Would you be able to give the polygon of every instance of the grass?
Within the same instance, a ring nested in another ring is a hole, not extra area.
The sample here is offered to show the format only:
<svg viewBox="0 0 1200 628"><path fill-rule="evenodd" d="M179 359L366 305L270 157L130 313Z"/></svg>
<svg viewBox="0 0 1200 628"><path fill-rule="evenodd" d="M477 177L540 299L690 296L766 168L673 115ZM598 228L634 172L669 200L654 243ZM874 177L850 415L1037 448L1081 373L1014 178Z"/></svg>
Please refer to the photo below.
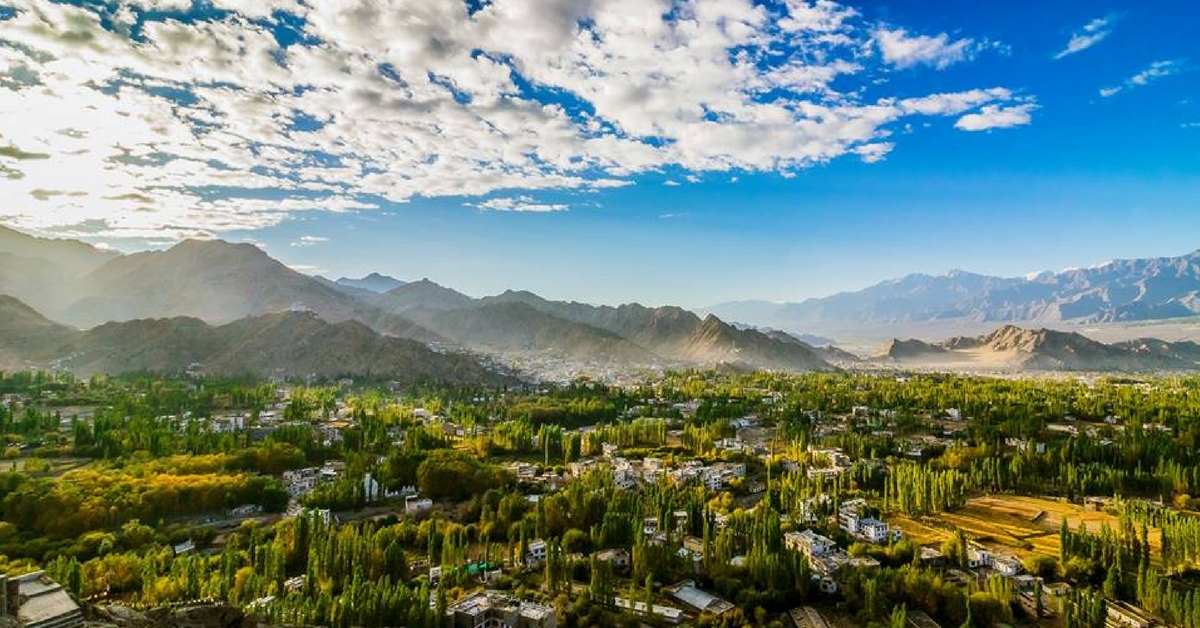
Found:
<svg viewBox="0 0 1200 628"><path fill-rule="evenodd" d="M1089 530L1096 531L1106 524L1115 529L1118 525L1117 517L1109 513L1087 509L1078 505L1051 499L1021 496L998 495L972 498L962 510L923 518L895 517L895 523L900 526L906 536L918 544L938 544L952 537L956 529L962 529L969 537L992 550L1013 554L1023 559L1039 554L1057 557L1060 553L1059 529L1064 518L1071 529L1076 529L1082 522ZM1149 540L1156 553L1160 550L1159 537L1155 530L1151 530Z"/></svg>

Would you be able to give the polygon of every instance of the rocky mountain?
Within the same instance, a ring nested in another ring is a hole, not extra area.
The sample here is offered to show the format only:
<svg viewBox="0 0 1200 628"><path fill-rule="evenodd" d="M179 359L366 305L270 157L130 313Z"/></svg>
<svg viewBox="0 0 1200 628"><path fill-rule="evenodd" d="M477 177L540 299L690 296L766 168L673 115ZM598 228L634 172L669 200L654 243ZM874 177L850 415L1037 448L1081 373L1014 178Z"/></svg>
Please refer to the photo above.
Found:
<svg viewBox="0 0 1200 628"><path fill-rule="evenodd" d="M549 315L523 303L473 303L468 306L449 310L420 308L407 310L406 314L419 323L451 341L473 349L495 354L539 354L559 359L620 365L650 366L662 360L649 351L612 332Z"/></svg>
<svg viewBox="0 0 1200 628"><path fill-rule="evenodd" d="M1041 273L1019 278L990 277L956 270L941 276L915 274L859 290L795 303L737 302L715 306L706 310L739 322L793 329L847 328L952 320L970 320L986 322L1119 322L1159 320L1200 314L1200 250L1183 256L1113 261L1093 267Z"/></svg>
<svg viewBox="0 0 1200 628"><path fill-rule="evenodd" d="M451 310L467 307L475 303L473 298L424 278L420 280L402 285L370 299L371 303L384 311L401 315L411 310L420 309L438 311Z"/></svg>
<svg viewBox="0 0 1200 628"><path fill-rule="evenodd" d="M1004 325L987 334L975 337L956 337L934 344L916 340L891 340L873 357L875 361L893 364L937 368L970 368L984 370L1093 371L1147 371L1200 369L1200 345L1190 342L1171 343L1155 339L1145 339L1109 344L1099 342L1077 333L1043 329L1025 329L1011 325Z"/></svg>
<svg viewBox="0 0 1200 628"><path fill-rule="evenodd" d="M75 276L82 275L119 256L118 252L101 249L76 240L40 238L28 235L5 227L0 226L0 251L17 257L39 259L46 261Z"/></svg>
<svg viewBox="0 0 1200 628"><path fill-rule="evenodd" d="M75 330L52 322L18 299L7 296L0 296L0 370L19 370L36 364L27 362L26 358L40 355L47 348L54 350L74 337Z"/></svg>
<svg viewBox="0 0 1200 628"><path fill-rule="evenodd" d="M212 322L226 322L249 316L301 307L309 308L331 321L351 320L363 315L360 302L307 276L290 269L251 244L188 240L163 251L143 252L114 259L83 277L79 289L80 296L57 316L65 322L86 327L110 321L189 316Z"/></svg>
<svg viewBox="0 0 1200 628"><path fill-rule="evenodd" d="M797 340L785 342L753 329L739 329L711 315L703 319L691 312L674 306L651 308L636 303L617 306L597 306L575 302L549 301L527 291L508 291L499 295L482 299L486 303L521 303L545 313L617 334L669 362L710 365L720 363L728 363L760 368L791 370L826 370L830 367L811 346Z"/></svg>
<svg viewBox="0 0 1200 628"><path fill-rule="evenodd" d="M916 339L891 339L883 345L874 357L895 361L921 360L940 357L947 352L945 348Z"/></svg>
<svg viewBox="0 0 1200 628"><path fill-rule="evenodd" d="M372 272L364 277L357 279L343 277L338 279L335 283L342 286L364 290L376 293L384 293L406 284L406 282L376 272Z"/></svg>
<svg viewBox="0 0 1200 628"><path fill-rule="evenodd" d="M0 226L0 294L19 295L35 307L53 312L74 299L74 287L81 276L118 257L119 253L99 249L78 241L37 238Z"/></svg>
<svg viewBox="0 0 1200 628"><path fill-rule="evenodd" d="M0 364L10 368L57 366L84 376L99 372L112 373L138 372L181 373L196 365L208 374L305 377L373 376L408 384L434 380L444 382L497 383L514 381L485 367L469 355L435 352L420 342L379 334L357 321L327 322L311 312L287 311L241 319L216 327L195 318L182 317L109 322L84 331L57 325L12 297L1 297L0 306L0 348Z"/></svg>
<svg viewBox="0 0 1200 628"><path fill-rule="evenodd" d="M458 347L522 361L549 359L612 369L727 364L743 367L797 370L831 369L813 347L792 337L786 342L753 329L739 329L712 316L705 318L677 307L648 308L635 303L614 307L550 301L528 292L511 291L479 300L424 279L377 292L397 281L377 274L340 283L297 273L253 245L213 241L185 241L168 249L107 258L68 285L37 282L9 291L15 297L32 300L52 291L65 294L45 311L54 319L82 328L97 328L96 340L133 328L106 324L121 321L135 322L146 333L181 345L162 345L159 356L142 355L146 368L167 368L170 357L188 343L203 344L208 338L206 327L283 312L311 312L328 323L358 322L381 334ZM114 337L109 350L125 339ZM203 362L222 364L209 355Z"/></svg>

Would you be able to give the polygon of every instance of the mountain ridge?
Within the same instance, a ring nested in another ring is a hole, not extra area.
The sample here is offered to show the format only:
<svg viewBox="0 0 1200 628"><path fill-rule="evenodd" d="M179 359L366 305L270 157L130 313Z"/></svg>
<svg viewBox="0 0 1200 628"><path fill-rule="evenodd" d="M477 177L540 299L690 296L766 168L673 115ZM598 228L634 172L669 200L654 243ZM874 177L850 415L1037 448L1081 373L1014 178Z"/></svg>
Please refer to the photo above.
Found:
<svg viewBox="0 0 1200 628"><path fill-rule="evenodd" d="M740 301L717 305L703 309L742 323L788 329L875 327L917 322L927 323L954 320L1001 323L1048 323L1067 322L1096 323L1150 321L1200 315L1200 250L1176 256L1135 259L1118 259L1084 268L1071 268L1056 272L1042 272L1020 277L995 277L957 270L938 275L914 273L875 284L866 288L792 303Z"/></svg>
<svg viewBox="0 0 1200 628"><path fill-rule="evenodd" d="M357 376L382 377L405 384L434 380L455 383L516 383L515 379L486 368L470 355L436 352L418 341L379 334L358 321L327 322L310 311L283 311L239 319L222 325L212 325L192 316L108 322L86 330L76 330L53 322L13 297L0 295L0 334L0 366L7 368L64 368L82 376L103 372L113 374L145 371L163 374L181 374L200 364L204 373L226 375L282 376L291 378ZM39 329L45 332L40 338L16 341Z"/></svg>
<svg viewBox="0 0 1200 628"><path fill-rule="evenodd" d="M1108 344L1091 339L1081 334L1043 328L1028 329L1009 324L1000 326L988 333L977 336L958 336L934 343L913 339L891 339L871 359L876 362L905 366L940 367L970 367L987 370L1054 371L1152 371L1195 370L1200 368L1200 345L1190 342L1173 343L1151 338Z"/></svg>

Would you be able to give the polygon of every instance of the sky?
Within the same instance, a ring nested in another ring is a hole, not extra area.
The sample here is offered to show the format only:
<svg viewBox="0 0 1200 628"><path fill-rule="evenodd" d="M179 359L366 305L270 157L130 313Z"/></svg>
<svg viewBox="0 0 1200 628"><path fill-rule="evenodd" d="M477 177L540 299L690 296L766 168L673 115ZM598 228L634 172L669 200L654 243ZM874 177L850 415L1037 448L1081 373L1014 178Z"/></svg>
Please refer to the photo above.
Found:
<svg viewBox="0 0 1200 628"><path fill-rule="evenodd" d="M103 2L0 1L0 223L40 235L77 238L127 251L166 247L187 237L250 241L297 270L336 278L378 271L407 280L428 278L479 297L515 287L558 299L700 306L739 299L795 300L863 287L912 272L939 273L954 269L1009 276L1125 258L1176 255L1200 248L1200 4L1182 2L834 2L827 0L136 0Z"/></svg>

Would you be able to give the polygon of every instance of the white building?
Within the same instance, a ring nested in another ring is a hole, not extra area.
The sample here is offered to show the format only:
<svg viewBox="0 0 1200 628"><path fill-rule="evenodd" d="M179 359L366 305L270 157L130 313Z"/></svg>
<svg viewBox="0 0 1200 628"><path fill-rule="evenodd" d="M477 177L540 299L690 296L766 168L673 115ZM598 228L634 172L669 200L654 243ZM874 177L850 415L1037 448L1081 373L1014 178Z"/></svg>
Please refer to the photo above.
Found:
<svg viewBox="0 0 1200 628"><path fill-rule="evenodd" d="M423 498L415 494L410 494L405 497L405 512L410 515L425 512L432 509L433 503L431 499L427 498Z"/></svg>
<svg viewBox="0 0 1200 628"><path fill-rule="evenodd" d="M790 550L799 552L809 557L830 555L838 550L837 545L834 541L811 530L806 530L802 532L787 532L784 537L785 545Z"/></svg>
<svg viewBox="0 0 1200 628"><path fill-rule="evenodd" d="M537 539L529 543L525 558L526 564L531 567L535 567L540 565L545 561L547 554L547 543L541 539Z"/></svg>

